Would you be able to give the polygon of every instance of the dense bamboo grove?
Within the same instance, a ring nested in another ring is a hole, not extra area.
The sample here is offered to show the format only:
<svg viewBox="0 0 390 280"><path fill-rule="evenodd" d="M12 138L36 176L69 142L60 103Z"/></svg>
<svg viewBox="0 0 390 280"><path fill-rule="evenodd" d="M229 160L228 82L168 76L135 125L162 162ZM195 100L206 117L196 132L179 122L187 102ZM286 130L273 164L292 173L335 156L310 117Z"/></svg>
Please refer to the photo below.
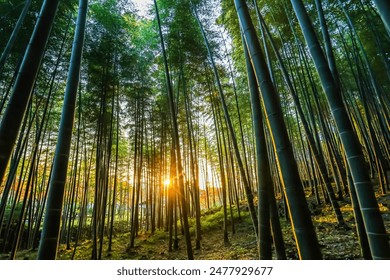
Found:
<svg viewBox="0 0 390 280"><path fill-rule="evenodd" d="M360 247L360 259L390 259L389 229L377 199L388 200L390 165L390 31L389 6L386 1L356 0L203 0L165 0L143 1L115 0L0 0L0 249L2 258L17 259L20 252L36 252L37 259L57 259L60 248L70 251L73 260L82 242L90 240L89 259L101 259L112 251L116 236L127 236L126 250L133 253L142 234L165 233L167 252L173 252L185 246L187 259L194 259L209 233L203 226L207 211L221 209L220 246L228 246L236 231L235 225L246 212L252 225L246 228L260 259L287 259L285 239L293 239L298 259L323 259L317 228L313 223L314 210L330 207L337 230L350 231L340 205L349 205L353 210L353 224ZM280 221L291 229L292 235L287 237Z"/></svg>

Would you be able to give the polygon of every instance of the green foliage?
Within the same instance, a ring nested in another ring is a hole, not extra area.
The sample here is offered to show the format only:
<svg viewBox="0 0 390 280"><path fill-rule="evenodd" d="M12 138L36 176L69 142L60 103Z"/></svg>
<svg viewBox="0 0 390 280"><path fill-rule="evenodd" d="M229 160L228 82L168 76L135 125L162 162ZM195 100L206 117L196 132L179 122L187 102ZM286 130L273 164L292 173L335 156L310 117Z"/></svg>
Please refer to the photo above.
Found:
<svg viewBox="0 0 390 280"><path fill-rule="evenodd" d="M154 244L152 243L157 243L159 241L166 240L167 236L167 232L163 230L158 230L156 231L147 238L149 239L147 239L149 243Z"/></svg>
<svg viewBox="0 0 390 280"><path fill-rule="evenodd" d="M223 225L224 215L222 207L217 207L203 212L201 215L201 227L202 231L206 232L218 229L222 229ZM247 223L251 224L251 219L248 211L241 210L240 215L241 213L241 219L247 222ZM195 218L189 218L190 231L192 235L195 233ZM239 218L237 208L235 205L232 209L233 213L233 218L236 223ZM229 212L228 221L229 225L231 222L231 217Z"/></svg>
<svg viewBox="0 0 390 280"><path fill-rule="evenodd" d="M20 202L15 205L14 209L13 210L11 205L7 205L4 214L4 219L12 224L16 224L19 218L21 212L22 206L22 202ZM11 220L10 222L10 218L13 218ZM12 213L12 217L11 216Z"/></svg>

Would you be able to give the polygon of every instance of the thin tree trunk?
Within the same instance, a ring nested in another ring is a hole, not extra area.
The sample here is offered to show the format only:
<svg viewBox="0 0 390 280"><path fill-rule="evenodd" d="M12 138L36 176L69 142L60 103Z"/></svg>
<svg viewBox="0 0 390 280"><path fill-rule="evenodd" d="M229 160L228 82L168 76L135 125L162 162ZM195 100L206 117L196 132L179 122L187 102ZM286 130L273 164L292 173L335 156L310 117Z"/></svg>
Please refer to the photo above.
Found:
<svg viewBox="0 0 390 280"><path fill-rule="evenodd" d="M257 83L253 68L249 56L248 51L246 47L244 38L243 37L244 50L250 93L251 97L253 121L253 125L255 133L256 145L257 172L258 190L258 218L259 222L258 237L259 254L260 260L272 259L272 255L270 217L269 189L273 188L272 183L265 137L263 125L263 117L261 107L261 102L259 96L259 92Z"/></svg>
<svg viewBox="0 0 390 280"><path fill-rule="evenodd" d="M10 53L14 43L21 28L28 11L31 4L32 0L26 0L24 7L16 23L12 33L2 54L0 58L0 74L1 74L4 67L7 59Z"/></svg>
<svg viewBox="0 0 390 280"><path fill-rule="evenodd" d="M112 247L112 239L113 235L114 223L116 210L116 206L117 184L118 179L119 151L119 132L120 134L119 125L119 120L120 122L119 115L120 108L119 105L119 92L117 92L116 101L116 111L117 109L116 116L116 139L115 146L116 144L115 151L115 161L114 180L113 193L112 198L110 228L110 229L108 251L111 251ZM114 108L111 109L114 110Z"/></svg>

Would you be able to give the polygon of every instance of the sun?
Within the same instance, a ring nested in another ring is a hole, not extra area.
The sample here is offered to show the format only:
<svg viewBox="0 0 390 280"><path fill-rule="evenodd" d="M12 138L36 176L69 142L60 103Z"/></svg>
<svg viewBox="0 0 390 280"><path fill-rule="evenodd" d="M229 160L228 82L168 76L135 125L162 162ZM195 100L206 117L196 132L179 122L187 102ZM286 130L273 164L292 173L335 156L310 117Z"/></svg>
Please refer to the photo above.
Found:
<svg viewBox="0 0 390 280"><path fill-rule="evenodd" d="M165 179L163 183L164 183L164 186L166 186L170 185L170 179Z"/></svg>

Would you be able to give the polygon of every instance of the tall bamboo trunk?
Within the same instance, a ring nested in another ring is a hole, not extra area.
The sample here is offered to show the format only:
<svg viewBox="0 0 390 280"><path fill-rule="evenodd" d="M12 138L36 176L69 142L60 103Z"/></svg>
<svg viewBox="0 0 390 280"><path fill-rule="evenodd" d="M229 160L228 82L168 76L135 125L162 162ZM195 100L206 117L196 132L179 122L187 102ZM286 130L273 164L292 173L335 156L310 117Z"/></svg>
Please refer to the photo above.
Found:
<svg viewBox="0 0 390 280"><path fill-rule="evenodd" d="M248 8L245 1L241 0L234 0L241 27L243 31L245 40L256 76L257 82L260 87L269 127L272 134L274 147L276 148L278 162L282 176L281 177L283 183L293 227L295 239L297 244L299 257L303 259L321 259L322 257L317 238L311 218L310 213L305 197L296 162L294 158L292 147L287 134L287 130L284 121L280 101L271 80L265 60L257 37L256 32L250 17Z"/></svg>
<svg viewBox="0 0 390 280"><path fill-rule="evenodd" d="M354 131L342 99L340 89L333 77L310 20L307 12L301 0L291 0L292 4L310 51L313 60L316 67L332 113L336 123L337 128L348 162L353 179L362 213L373 259L390 259L390 249L386 231L371 182L362 150L358 139Z"/></svg>
<svg viewBox="0 0 390 280"><path fill-rule="evenodd" d="M49 184L49 188L41 241L38 253L38 259L55 259L57 251L64 190L67 174L67 170L72 134L76 102L77 92L79 81L85 31L86 18L88 7L88 0L80 0L78 16L69 69L67 85L66 86L65 97L61 119L58 138L53 166L52 176Z"/></svg>

